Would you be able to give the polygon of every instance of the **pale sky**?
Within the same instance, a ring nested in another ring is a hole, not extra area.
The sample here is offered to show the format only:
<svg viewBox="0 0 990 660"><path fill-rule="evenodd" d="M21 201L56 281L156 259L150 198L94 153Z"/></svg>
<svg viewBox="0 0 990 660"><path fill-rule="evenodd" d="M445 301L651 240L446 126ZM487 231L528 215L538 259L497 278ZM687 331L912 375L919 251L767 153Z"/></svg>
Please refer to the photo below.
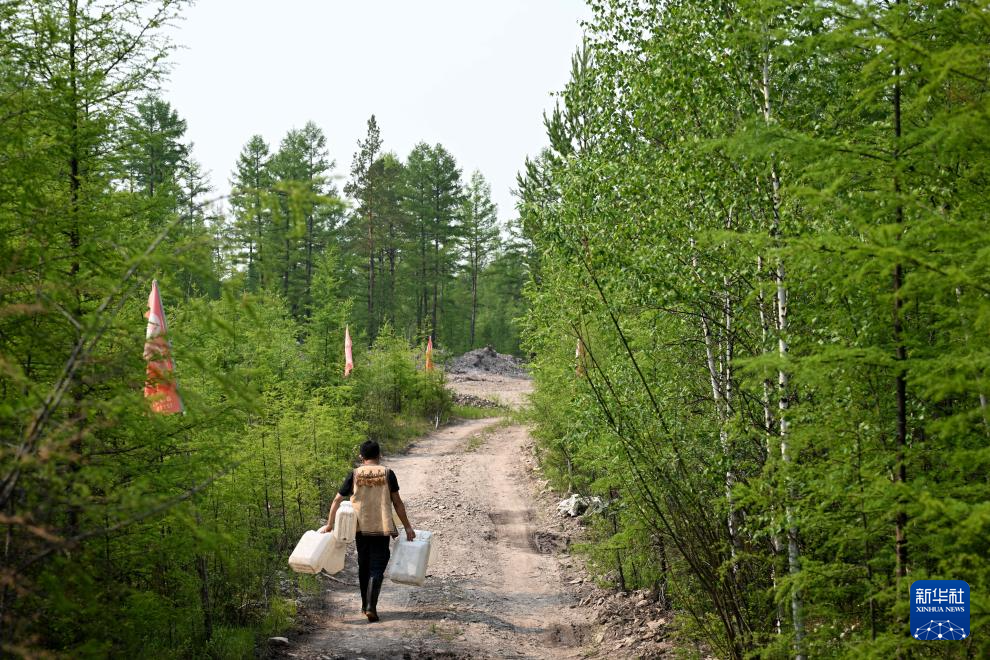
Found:
<svg viewBox="0 0 990 660"><path fill-rule="evenodd" d="M416 142L441 143L453 154L467 179L476 167L489 179L502 221L516 216L510 191L527 155L534 156L546 144L542 115L568 80L571 56L581 40L580 20L590 17L583 0L378 0L200 0L185 12L173 39L183 47L172 56L172 72L162 94L188 123L187 138L194 143L194 157L208 170L215 193L226 194L236 157L251 135L260 133L275 151L286 131L312 120L325 131L339 189L348 174L357 139L364 138L368 116L376 114L385 148L405 158Z"/></svg>

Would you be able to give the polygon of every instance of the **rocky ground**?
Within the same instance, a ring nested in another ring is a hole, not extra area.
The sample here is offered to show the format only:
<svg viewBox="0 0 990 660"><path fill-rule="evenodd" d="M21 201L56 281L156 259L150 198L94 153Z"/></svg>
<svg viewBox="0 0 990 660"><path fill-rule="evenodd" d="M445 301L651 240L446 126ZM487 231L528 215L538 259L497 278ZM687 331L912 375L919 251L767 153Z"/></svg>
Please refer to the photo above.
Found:
<svg viewBox="0 0 990 660"><path fill-rule="evenodd" d="M306 606L300 629L274 650L275 656L325 660L343 658L544 658L665 657L673 648L666 639L671 617L646 593L623 595L596 587L569 548L582 531L579 521L561 517L555 508L559 497L538 481L528 428L493 417L445 427L415 443L406 455L385 458L396 473L413 525L435 532L427 582L422 588L386 582L379 605L380 623L369 624L361 613L353 550L344 571L324 580L325 597ZM457 391L485 398L513 393L501 403L522 401L531 384L529 380L472 370L456 375L477 380L450 380Z"/></svg>
<svg viewBox="0 0 990 660"><path fill-rule="evenodd" d="M526 396L531 390L532 385L522 360L513 356L498 353L490 347L469 351L460 357L449 359L445 366L445 372L448 382L454 390L456 403L478 407L494 407L517 408L525 405Z"/></svg>
<svg viewBox="0 0 990 660"><path fill-rule="evenodd" d="M473 350L458 357L449 359L445 365L445 371L447 375L493 375L524 379L529 376L522 359L511 355L497 353L491 346Z"/></svg>

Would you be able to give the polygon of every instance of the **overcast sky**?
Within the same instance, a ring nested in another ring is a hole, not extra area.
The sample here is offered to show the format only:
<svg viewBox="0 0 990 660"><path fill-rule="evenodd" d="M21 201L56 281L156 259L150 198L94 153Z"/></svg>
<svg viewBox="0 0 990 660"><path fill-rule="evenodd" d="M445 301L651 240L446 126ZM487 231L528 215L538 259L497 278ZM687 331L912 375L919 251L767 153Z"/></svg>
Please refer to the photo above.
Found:
<svg viewBox="0 0 990 660"><path fill-rule="evenodd" d="M454 155L467 178L476 167L489 179L502 220L516 216L511 190L526 155L535 155L546 143L541 117L569 77L570 57L582 38L579 22L590 14L582 0L375 0L200 0L185 12L174 39L184 47L174 54L164 95L188 123L187 139L194 142L194 155L209 172L216 193L227 194L234 161L251 134L261 134L274 150L287 131L313 119L325 132L337 177L347 176L357 140L365 136L367 118L376 114L386 149L405 157L417 142L441 143Z"/></svg>

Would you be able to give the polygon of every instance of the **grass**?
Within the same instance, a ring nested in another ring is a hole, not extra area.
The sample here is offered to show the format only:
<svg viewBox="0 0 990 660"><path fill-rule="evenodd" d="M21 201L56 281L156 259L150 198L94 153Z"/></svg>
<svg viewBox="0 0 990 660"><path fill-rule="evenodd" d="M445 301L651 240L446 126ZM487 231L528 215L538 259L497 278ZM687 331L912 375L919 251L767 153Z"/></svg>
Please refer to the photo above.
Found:
<svg viewBox="0 0 990 660"><path fill-rule="evenodd" d="M412 441L428 433L433 430L433 424L428 420L416 415L403 415L394 417L391 421L387 430L387 438L382 443L386 453L397 455L405 452Z"/></svg>
<svg viewBox="0 0 990 660"><path fill-rule="evenodd" d="M465 452L473 452L477 450L493 435L498 431L514 425L510 415L502 417L496 422L488 426L481 431L469 437L465 446Z"/></svg>
<svg viewBox="0 0 990 660"><path fill-rule="evenodd" d="M383 442L383 446L387 453L398 455L407 451L410 443L434 430L434 422L414 414L404 414L396 416L390 420L386 430L387 438ZM511 412L502 408L483 408L472 406L463 406L454 404L451 409L447 420L441 420L441 424L454 420L473 420L506 416Z"/></svg>
<svg viewBox="0 0 990 660"><path fill-rule="evenodd" d="M483 445L489 434L487 432L483 432L470 437L465 448L465 452L473 452L480 448Z"/></svg>
<svg viewBox="0 0 990 660"><path fill-rule="evenodd" d="M471 420L502 416L507 412L501 408L484 408L466 405L462 405L454 404L451 409L450 418L465 419Z"/></svg>

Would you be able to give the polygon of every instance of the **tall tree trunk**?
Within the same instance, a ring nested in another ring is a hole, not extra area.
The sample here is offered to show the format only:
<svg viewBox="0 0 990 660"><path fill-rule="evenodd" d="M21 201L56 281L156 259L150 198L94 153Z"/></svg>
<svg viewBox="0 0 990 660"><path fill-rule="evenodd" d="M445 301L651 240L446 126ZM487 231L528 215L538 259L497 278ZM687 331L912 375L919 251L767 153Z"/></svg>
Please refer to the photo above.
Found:
<svg viewBox="0 0 990 660"><path fill-rule="evenodd" d="M375 249L374 222L372 212L369 207L368 216L369 270L368 298L367 302L368 312L368 323L369 335L373 338L377 332L374 314L375 269Z"/></svg>
<svg viewBox="0 0 990 660"><path fill-rule="evenodd" d="M212 611L210 601L209 581L207 556L201 552L197 552L195 560L196 568L200 583L200 594L201 606L203 613L204 635L206 642L212 638L213 630ZM194 503L195 519L198 526L201 522L198 507Z"/></svg>
<svg viewBox="0 0 990 660"><path fill-rule="evenodd" d="M775 423L772 406L772 381L768 378L764 378L762 385L762 401L765 435L765 449L768 461L773 455L773 428ZM758 302L761 331L761 348L765 351L769 343L770 335L770 324L766 308L766 300L763 282L764 261L762 256L757 257L757 275L759 279ZM783 544L779 534L775 532L770 540L774 555L771 565L771 580L775 593L778 587L778 568L783 562L779 558ZM782 603L778 602L776 607L775 626L776 634L781 634L785 614ZM771 512L775 508L771 502Z"/></svg>
<svg viewBox="0 0 990 660"><path fill-rule="evenodd" d="M431 319L431 325L430 334L435 343L437 332L438 308L440 269L440 261L439 236L434 236L434 268L433 291L433 301Z"/></svg>
<svg viewBox="0 0 990 660"><path fill-rule="evenodd" d="M312 306L312 296L311 291L313 267L313 254L315 245L315 209L311 206L306 218L306 256L305 279L305 293L303 299L305 315L308 319ZM308 185L311 193L317 193L316 186L316 167L313 154L310 151L307 175L309 180Z"/></svg>
<svg viewBox="0 0 990 660"><path fill-rule="evenodd" d="M81 164L80 126L77 39L78 35L78 0L69 0L69 75L70 97L69 172L70 223L69 236L71 262L69 275L73 294L73 314L78 323L73 324L75 344L81 341L83 331L82 320L83 315L81 287L80 283L82 232L80 220ZM70 502L67 513L69 537L77 534L79 525L79 507ZM79 385L76 381L72 386L72 417L80 417L83 394ZM82 448L82 433L75 433L70 445L71 452L79 456ZM73 460L68 469L75 474L80 468L78 461Z"/></svg>
<svg viewBox="0 0 990 660"><path fill-rule="evenodd" d="M720 435L723 453L726 458L725 483L726 500L728 509L727 522L733 557L741 546L738 534L741 525L738 509L735 505L732 491L736 481L733 441L729 434L729 425L732 414L733 400L732 373L732 362L734 355L734 344L732 335L734 315L729 277L723 276L723 352L722 379L723 417ZM733 571L737 568L733 563Z"/></svg>
<svg viewBox="0 0 990 660"><path fill-rule="evenodd" d="M256 175L255 180L255 218L258 271L258 282L260 290L264 288L265 280L264 266L262 245L264 229L263 224L263 219L261 211L260 181L260 177ZM260 161L256 161L256 173L261 166Z"/></svg>
<svg viewBox="0 0 990 660"><path fill-rule="evenodd" d="M421 223L420 227L419 246L420 260L419 285L420 291L418 296L417 313L417 332L423 333L423 324L427 314L428 306L427 302L428 298L427 275L427 253L428 245L425 228L425 224Z"/></svg>
<svg viewBox="0 0 990 660"><path fill-rule="evenodd" d="M286 506L284 480L284 469L280 438L280 432L277 424L275 430L279 467L279 479L281 507L281 514L283 526L282 542L284 543L287 538L287 529Z"/></svg>
<svg viewBox="0 0 990 660"><path fill-rule="evenodd" d="M785 360L789 349L786 337L788 326L788 293L785 282L785 270L783 261L779 259L775 275L778 328L778 351L780 358ZM787 415L789 408L789 373L782 367L778 372L779 400L779 420L780 454L781 460L785 465L793 462L789 445L789 420ZM785 477L787 485L787 504L785 508L785 516L787 524L788 556L789 571L793 577L800 573L800 554L798 542L798 531L790 501L793 496L790 474ZM791 587L791 605L795 636L796 656L799 660L803 660L803 604L800 588ZM775 189L779 189L779 184L774 175Z"/></svg>
<svg viewBox="0 0 990 660"><path fill-rule="evenodd" d="M290 249L290 225L291 221L290 216L291 212L288 207L285 210L286 217L284 227L285 234L284 241L284 260L282 278L282 292L285 299L289 302L288 293L291 256Z"/></svg>
<svg viewBox="0 0 990 660"><path fill-rule="evenodd" d="M307 218L306 261L305 275L306 279L306 287L304 299L306 315L308 318L312 303L312 292L313 255L314 247L315 219L311 213Z"/></svg>
<svg viewBox="0 0 990 660"><path fill-rule="evenodd" d="M899 261L894 265L893 280L893 337L895 345L896 372L895 377L896 417L896 462L894 476L895 483L906 483L907 412L905 363L907 359L907 352L903 337L902 305L903 267ZM901 77L902 71L899 57L896 57L894 67L893 112L894 146L893 151L893 163L894 167L893 186L895 198L895 221L899 228L904 225L904 210L900 199L901 187L899 168L900 164L902 128L901 102L902 98ZM903 495L898 495L898 500L895 523L896 588L900 596L908 565L908 544L906 536L907 514ZM899 8L904 0L896 0Z"/></svg>
<svg viewBox="0 0 990 660"><path fill-rule="evenodd" d="M396 230L394 218L389 220L388 231L388 239L389 245L387 253L389 268L388 272L389 274L387 292L387 313L393 324L395 323L397 317L395 309L395 290L396 252Z"/></svg>
<svg viewBox="0 0 990 660"><path fill-rule="evenodd" d="M793 497L789 465L793 461L789 445L789 374L782 365L778 372L779 445L781 461L784 465L786 498L785 515L787 525L788 569L793 578L800 573L800 552L798 542L798 530L790 501ZM778 355L785 364L789 348L787 339L788 325L788 295L785 266L782 258L778 257L774 273L778 343ZM803 645L804 632L803 617L803 602L800 588L791 587L791 606L795 643L795 653L797 660L804 660ZM781 195L781 183L775 160L775 155L771 154L770 172L771 184L772 222L771 235L778 243L781 234L780 217ZM770 64L770 55L767 51L764 55L762 67L763 110L765 123L769 126L773 121L769 76Z"/></svg>
<svg viewBox="0 0 990 660"><path fill-rule="evenodd" d="M477 309L477 296L478 268L476 263L472 271L472 280L471 284L472 288L472 303L470 325L470 347L471 349L475 348L475 340Z"/></svg>
<svg viewBox="0 0 990 660"><path fill-rule="evenodd" d="M718 425L720 442L727 464L724 483L725 495L728 511L726 521L732 557L736 558L738 522L731 491L736 477L731 467L731 458L729 454L728 419L729 402L727 398L728 390L725 378L729 373L729 365L716 364L721 360L722 351L717 345L712 329L712 323L707 309L701 304L699 311L705 354L716 417ZM690 244L692 251L692 266L695 278L702 282L697 253L695 249L695 241L692 237ZM725 312L728 321L729 310L726 306ZM725 358L730 356L728 347ZM728 290L725 294L728 303Z"/></svg>

